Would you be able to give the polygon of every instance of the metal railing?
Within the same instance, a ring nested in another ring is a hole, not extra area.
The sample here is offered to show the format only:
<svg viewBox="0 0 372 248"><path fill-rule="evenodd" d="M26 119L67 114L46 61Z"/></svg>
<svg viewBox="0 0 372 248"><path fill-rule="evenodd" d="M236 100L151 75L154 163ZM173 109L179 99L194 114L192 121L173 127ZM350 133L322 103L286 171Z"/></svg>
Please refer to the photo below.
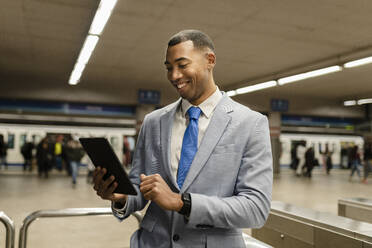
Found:
<svg viewBox="0 0 372 248"><path fill-rule="evenodd" d="M0 221L5 225L6 231L6 243L5 247L8 248L14 248L15 234L15 230L13 221L7 216L4 212L0 211Z"/></svg>
<svg viewBox="0 0 372 248"><path fill-rule="evenodd" d="M70 217L87 216L108 215L112 215L112 211L111 208L66 208L68 209L50 210L40 210L32 213L25 218L22 225L20 229L19 238L19 248L26 248L27 240L27 234L29 225L35 220L39 218L62 217ZM139 225L143 217L140 212L135 212L131 214L137 219Z"/></svg>

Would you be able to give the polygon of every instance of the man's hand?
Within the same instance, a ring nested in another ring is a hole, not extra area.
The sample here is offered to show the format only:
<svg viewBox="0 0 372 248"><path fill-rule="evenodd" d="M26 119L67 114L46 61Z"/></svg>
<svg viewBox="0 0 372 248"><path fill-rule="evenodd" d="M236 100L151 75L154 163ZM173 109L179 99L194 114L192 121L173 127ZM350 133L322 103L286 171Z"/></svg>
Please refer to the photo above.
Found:
<svg viewBox="0 0 372 248"><path fill-rule="evenodd" d="M127 195L123 194L113 193L113 192L119 184L115 182L115 178L112 174L108 179L104 180L103 181L103 177L107 172L108 171L104 168L97 167L93 173L93 177L94 187L93 187L97 194L99 196L103 199L112 201L117 202L119 202L124 205L127 199Z"/></svg>
<svg viewBox="0 0 372 248"><path fill-rule="evenodd" d="M148 176L141 174L140 179L141 179L140 190L146 200L150 200L158 204L162 209L169 210L178 211L182 208L183 204L180 194L175 193L171 190L167 184L159 174L150 175Z"/></svg>

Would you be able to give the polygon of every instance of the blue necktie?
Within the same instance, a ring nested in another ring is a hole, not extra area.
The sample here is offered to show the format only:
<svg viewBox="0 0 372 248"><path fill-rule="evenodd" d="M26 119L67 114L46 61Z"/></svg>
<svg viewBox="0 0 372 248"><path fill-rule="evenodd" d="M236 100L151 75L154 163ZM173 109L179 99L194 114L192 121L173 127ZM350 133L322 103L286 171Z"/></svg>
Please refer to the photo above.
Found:
<svg viewBox="0 0 372 248"><path fill-rule="evenodd" d="M180 189L181 189L185 179L193 160L198 148L198 120L201 113L200 108L196 107L190 107L187 112L189 117L189 123L184 134L182 145L181 154L178 170L177 179L177 183Z"/></svg>

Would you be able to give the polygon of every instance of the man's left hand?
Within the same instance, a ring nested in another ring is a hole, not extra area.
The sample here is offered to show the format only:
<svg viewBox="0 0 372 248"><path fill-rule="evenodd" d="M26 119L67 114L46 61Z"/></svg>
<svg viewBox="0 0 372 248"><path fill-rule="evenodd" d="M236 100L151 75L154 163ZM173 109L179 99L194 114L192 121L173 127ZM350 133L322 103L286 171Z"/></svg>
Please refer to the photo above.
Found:
<svg viewBox="0 0 372 248"><path fill-rule="evenodd" d="M146 200L150 200L158 204L162 208L166 210L178 211L182 208L183 204L181 199L181 195L173 192L169 187L162 177L158 174L151 175L147 176L141 173L140 180L141 178L140 190Z"/></svg>

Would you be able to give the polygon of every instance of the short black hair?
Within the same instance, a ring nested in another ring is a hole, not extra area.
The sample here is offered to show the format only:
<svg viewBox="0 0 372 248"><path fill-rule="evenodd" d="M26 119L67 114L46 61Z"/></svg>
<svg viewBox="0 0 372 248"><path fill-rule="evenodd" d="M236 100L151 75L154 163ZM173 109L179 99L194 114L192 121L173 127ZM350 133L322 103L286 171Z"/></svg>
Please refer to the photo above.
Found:
<svg viewBox="0 0 372 248"><path fill-rule="evenodd" d="M168 47L170 47L186 41L191 40L192 41L195 48L200 49L208 48L215 52L214 44L213 43L210 37L204 33L198 30L182 30L176 34L171 37L168 43Z"/></svg>

